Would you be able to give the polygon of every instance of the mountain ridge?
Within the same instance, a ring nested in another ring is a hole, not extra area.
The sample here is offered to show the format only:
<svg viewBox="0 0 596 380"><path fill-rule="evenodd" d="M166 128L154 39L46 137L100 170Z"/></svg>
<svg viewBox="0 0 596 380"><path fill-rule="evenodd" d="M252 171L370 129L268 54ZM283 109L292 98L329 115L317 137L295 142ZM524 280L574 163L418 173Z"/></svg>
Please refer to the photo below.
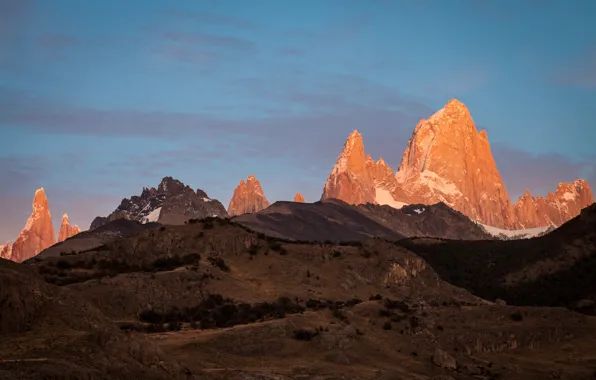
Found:
<svg viewBox="0 0 596 380"><path fill-rule="evenodd" d="M512 204L491 152L487 134L484 130L478 131L467 107L453 98L441 109L428 118L420 120L416 126L395 173L381 157L376 163L365 151L362 135L356 129L349 135L324 185L321 199L337 198L356 205L366 203L388 204L397 208L413 203L428 204L443 202L474 220L489 226L511 230L560 225L578 214L582 208L594 203L594 197L587 181L583 179L577 179L572 183L560 183L556 191L545 198L532 198L528 192L516 202Z"/></svg>

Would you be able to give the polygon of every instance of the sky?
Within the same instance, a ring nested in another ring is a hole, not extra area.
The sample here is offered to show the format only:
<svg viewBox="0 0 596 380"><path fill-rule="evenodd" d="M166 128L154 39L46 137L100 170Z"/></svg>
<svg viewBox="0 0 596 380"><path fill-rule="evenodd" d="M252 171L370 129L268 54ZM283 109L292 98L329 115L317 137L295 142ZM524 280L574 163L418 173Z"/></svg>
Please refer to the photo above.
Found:
<svg viewBox="0 0 596 380"><path fill-rule="evenodd" d="M96 215L106 216L126 197L140 193L143 187L157 186L163 176L172 176L195 188L201 188L226 206L240 179L256 174L269 201L291 200L298 191L310 202L318 201L326 179L349 133L356 128L362 133L367 152L396 169L416 123L442 107L452 97L467 104L478 129L486 129L496 163L513 202L527 189L540 196L556 189L557 183L583 177L596 186L596 32L595 1L503 0L404 1L398 0L174 0L0 0L0 242L14 240L30 214L34 190L44 186L57 230L63 213L85 230Z"/></svg>

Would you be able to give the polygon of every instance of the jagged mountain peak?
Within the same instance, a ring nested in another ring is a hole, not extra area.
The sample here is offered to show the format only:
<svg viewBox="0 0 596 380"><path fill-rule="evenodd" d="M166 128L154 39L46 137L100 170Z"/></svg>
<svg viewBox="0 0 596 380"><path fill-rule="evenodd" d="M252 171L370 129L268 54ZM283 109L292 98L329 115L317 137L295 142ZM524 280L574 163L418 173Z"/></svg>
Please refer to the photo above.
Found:
<svg viewBox="0 0 596 380"><path fill-rule="evenodd" d="M215 216L222 217L228 216L225 209L218 200L209 198L206 192L200 189L195 190L181 181L170 176L165 176L156 188L150 188L144 187L140 196L134 195L129 198L124 198L119 206L107 217L96 217L90 227L91 231L113 220L120 219L136 220L142 223L157 222L168 224L182 224L190 218L202 218Z"/></svg>
<svg viewBox="0 0 596 380"><path fill-rule="evenodd" d="M228 214L232 216L250 213L257 212L269 206L270 204L266 197L259 181L255 175L249 175L246 181L241 180L239 184L235 189L228 207Z"/></svg>
<svg viewBox="0 0 596 380"><path fill-rule="evenodd" d="M529 191L525 192L513 206L494 160L486 131L478 131L466 105L457 99L451 99L439 110L427 119L422 119L415 127L396 173L380 158L375 164L370 154L365 153L362 135L355 130L347 139L339 156L325 184L321 199L337 198L351 204L373 203L386 204L399 208L406 204L430 204L441 202L475 220L490 226L507 229L531 228L552 225L558 226L577 215L581 209L594 202L593 194L586 181L582 179L560 184L555 192L551 192L545 197L534 197Z"/></svg>

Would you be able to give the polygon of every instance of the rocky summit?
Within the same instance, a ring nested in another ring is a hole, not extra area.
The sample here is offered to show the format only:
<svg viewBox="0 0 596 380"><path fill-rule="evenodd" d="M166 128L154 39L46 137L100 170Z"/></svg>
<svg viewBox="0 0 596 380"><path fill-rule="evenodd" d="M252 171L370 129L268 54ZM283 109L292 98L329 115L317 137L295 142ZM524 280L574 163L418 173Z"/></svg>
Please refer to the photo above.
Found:
<svg viewBox="0 0 596 380"><path fill-rule="evenodd" d="M478 131L467 107L453 98L444 107L426 120L421 120L416 126L404 152L400 165L395 173L382 159L375 161L365 153L362 135L356 130L350 134L324 186L321 199L337 198L352 204L375 203L399 208L406 204L424 204L429 205L441 202L477 221L486 225L506 229L518 229L547 226L559 226L579 214L580 210L595 202L592 192L586 180L577 179L573 184L562 183L554 194L536 198L527 193L513 206L492 155L486 131Z"/></svg>
<svg viewBox="0 0 596 380"><path fill-rule="evenodd" d="M294 197L294 202L305 202L305 200L301 193L296 193Z"/></svg>
<svg viewBox="0 0 596 380"><path fill-rule="evenodd" d="M58 236L58 242L61 242L79 233L80 231L79 227L77 225L71 226L67 214L63 214L62 221Z"/></svg>
<svg viewBox="0 0 596 380"><path fill-rule="evenodd" d="M95 229L113 220L122 219L134 220L142 223L157 222L164 224L183 224L190 219L195 218L199 219L207 217L223 217L227 216L225 208L218 200L209 198L207 194L201 189L194 190L180 181L171 177L164 177L157 188L143 188L140 196L134 195L129 198L123 199L120 205L108 217L96 217L91 224L90 230Z"/></svg>
<svg viewBox="0 0 596 380"><path fill-rule="evenodd" d="M44 249L49 247L56 243L49 205L44 189L40 188L35 193L32 206L32 213L28 219L26 224L13 244L12 248L11 261L21 262L36 255Z"/></svg>
<svg viewBox="0 0 596 380"><path fill-rule="evenodd" d="M231 216L257 212L266 208L270 205L269 201L266 198L260 183L254 175L249 175L246 181L242 179L234 191L228 207L228 214Z"/></svg>

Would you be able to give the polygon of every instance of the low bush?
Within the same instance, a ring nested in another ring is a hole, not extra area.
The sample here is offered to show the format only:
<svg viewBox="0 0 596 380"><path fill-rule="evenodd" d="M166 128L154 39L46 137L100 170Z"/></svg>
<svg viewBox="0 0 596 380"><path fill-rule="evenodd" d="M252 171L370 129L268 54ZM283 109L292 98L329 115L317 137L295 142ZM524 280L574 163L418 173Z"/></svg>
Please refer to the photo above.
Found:
<svg viewBox="0 0 596 380"><path fill-rule="evenodd" d="M220 257L215 257L212 256L208 257L209 262L215 267L217 267L221 270L225 272L229 272L230 268L226 262Z"/></svg>
<svg viewBox="0 0 596 380"><path fill-rule="evenodd" d="M302 329L298 329L293 332L293 338L297 340L308 341L310 341L315 337L319 335L319 331L317 330L312 331L310 330Z"/></svg>
<svg viewBox="0 0 596 380"><path fill-rule="evenodd" d="M523 316L518 310L510 315L511 320L514 321L518 322L523 320Z"/></svg>
<svg viewBox="0 0 596 380"><path fill-rule="evenodd" d="M202 329L230 327L235 325L252 323L267 319L274 319L283 318L288 314L294 314L303 312L304 308L293 302L288 298L280 298L274 302L263 302L252 305L245 303L237 303L230 299L225 298L217 294L208 294L197 306L181 309L175 307L167 311L153 310L151 309L142 311L138 316L139 320L153 324L162 324L167 323L170 327L171 323L194 322L197 327Z"/></svg>

